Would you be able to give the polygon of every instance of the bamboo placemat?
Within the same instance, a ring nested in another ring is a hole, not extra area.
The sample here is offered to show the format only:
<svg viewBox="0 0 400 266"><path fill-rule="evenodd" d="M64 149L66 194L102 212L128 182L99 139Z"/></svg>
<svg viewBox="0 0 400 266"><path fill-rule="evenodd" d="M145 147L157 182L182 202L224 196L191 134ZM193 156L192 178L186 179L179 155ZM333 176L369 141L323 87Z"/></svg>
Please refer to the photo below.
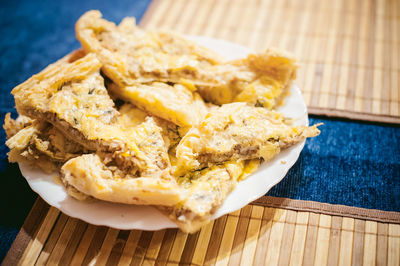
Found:
<svg viewBox="0 0 400 266"><path fill-rule="evenodd" d="M267 197L263 197L240 210L220 218L206 226L199 232L189 235L175 229L160 230L155 232L135 230L129 231L91 225L77 219L66 216L39 198L35 204L5 259L2 265L69 265L152 265L156 264L187 265L215 264L222 265L313 265L362 265L400 265L400 213L371 210L312 202Z"/></svg>
<svg viewBox="0 0 400 266"><path fill-rule="evenodd" d="M302 91L310 113L366 120L400 123L400 62L400 0L288 0L284 1L266 0L153 0L140 23L142 27L176 31L185 34L210 36L230 40L260 51L272 46L288 50L294 53L302 65L296 82Z"/></svg>

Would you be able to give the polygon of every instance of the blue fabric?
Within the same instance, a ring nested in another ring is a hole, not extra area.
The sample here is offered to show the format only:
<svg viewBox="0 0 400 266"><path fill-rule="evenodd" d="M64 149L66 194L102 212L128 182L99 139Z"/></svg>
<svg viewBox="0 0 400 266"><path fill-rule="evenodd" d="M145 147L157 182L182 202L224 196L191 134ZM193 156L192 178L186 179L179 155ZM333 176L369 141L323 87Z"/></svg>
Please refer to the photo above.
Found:
<svg viewBox="0 0 400 266"><path fill-rule="evenodd" d="M285 179L271 190L268 195L370 208L395 211L400 211L400 128L395 126L346 121L334 119L312 118L311 123L323 122L321 135L308 141L298 161L289 172ZM1 2L0 17L0 37L0 114L1 124L6 113L11 112L15 115L14 102L10 92L12 88L69 52L79 47L74 31L74 24L81 14L90 9L100 9L105 18L118 23L124 16L135 16L139 21L151 0L94 1L49 1L12 0ZM5 134L0 129L0 214L0 261L2 260L35 200L36 195L29 187L15 164L9 164L6 157Z"/></svg>
<svg viewBox="0 0 400 266"><path fill-rule="evenodd" d="M0 95L0 123L3 124L5 113L10 112L16 117L13 98L10 94L11 89L42 69L81 45L76 41L74 28L76 20L85 12L92 9L97 9L101 11L106 19L116 22L127 16L135 16L139 21L151 0L98 1L94 0L84 1L54 1L50 0L38 1L22 0L18 1L12 0L2 0L0 6ZM24 221L36 198L36 194L31 190L20 173L17 165L8 163L6 154L8 150L4 144L5 140L5 133L1 128L0 133L0 173L1 177L0 186L0 262L2 261Z"/></svg>
<svg viewBox="0 0 400 266"><path fill-rule="evenodd" d="M266 195L338 204L391 211L400 211L400 127L385 125L375 125L368 123L344 121L332 119L311 118L309 123L313 124L322 122L325 124L320 127L322 133L317 137L308 139L299 159L281 182L270 190Z"/></svg>
<svg viewBox="0 0 400 266"><path fill-rule="evenodd" d="M13 227L5 227L0 225L0 260L1 262L7 253L11 245L15 239L18 233L18 229L17 229Z"/></svg>

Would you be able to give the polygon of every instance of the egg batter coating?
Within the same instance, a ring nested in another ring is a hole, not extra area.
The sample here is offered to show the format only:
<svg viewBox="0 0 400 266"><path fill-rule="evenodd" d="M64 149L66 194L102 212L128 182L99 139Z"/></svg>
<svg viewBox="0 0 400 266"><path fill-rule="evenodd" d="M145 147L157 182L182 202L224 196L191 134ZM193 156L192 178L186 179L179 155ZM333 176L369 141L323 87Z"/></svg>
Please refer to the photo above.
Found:
<svg viewBox="0 0 400 266"><path fill-rule="evenodd" d="M141 172L140 176L135 175L121 168L116 160L109 154L100 153L83 155L72 159L65 163L61 169L62 176L61 178L66 186L71 186L78 191L87 195L103 200L114 202L130 204L134 204L170 206L174 205L181 201L184 196L183 192L177 184L175 179L170 174L170 168L167 147L164 142L161 133L161 128L157 126L153 118L149 117L142 123L129 131L136 141L138 146L152 163L158 166L162 171L153 168L149 168Z"/></svg>
<svg viewBox="0 0 400 266"><path fill-rule="evenodd" d="M316 125L310 127L304 126L293 126L287 125L284 121L284 117L278 113L259 107L253 107L243 103L233 103L224 105L217 110L207 115L200 125L191 129L182 139L177 148L176 156L177 158L177 164L175 174L179 175L187 171L199 169L206 166L210 163L219 163L231 160L244 160L258 158L262 158L267 161L273 158L282 148L286 148L307 138L315 136L320 133Z"/></svg>
<svg viewBox="0 0 400 266"><path fill-rule="evenodd" d="M118 166L134 175L140 175L149 171L158 172L165 170L154 161L138 145L137 135L126 129L118 122L119 114L104 85L104 81L99 72L101 65L94 54L88 54L73 62L63 59L34 76L15 88L12 92L14 95L18 111L33 118L50 122L68 137L79 143L89 150L93 150L106 154L111 154L112 158L117 162ZM168 163L161 164L167 168Z"/></svg>
<svg viewBox="0 0 400 266"><path fill-rule="evenodd" d="M208 223L215 212L222 204L231 191L235 188L239 178L243 172L244 168L244 161L240 162L228 162L220 165L216 165L202 170L190 173L178 179L179 184L187 193L185 199L173 207L159 207L159 209L178 225L181 230L188 233L192 233L197 231L203 226Z"/></svg>
<svg viewBox="0 0 400 266"><path fill-rule="evenodd" d="M13 136L21 130L26 127L32 124L34 120L28 117L23 115L19 115L16 119L12 119L10 113L6 113L4 122L3 127L4 131L5 129L7 139L11 138Z"/></svg>
<svg viewBox="0 0 400 266"><path fill-rule="evenodd" d="M109 87L111 92L120 98L134 104L144 110L153 115L158 116L181 127L191 127L200 123L203 117L207 114L208 110L206 105L200 95L196 93L193 93L184 86L179 84L171 85L159 82L155 82L150 84L139 84L131 86L119 87L113 83Z"/></svg>
<svg viewBox="0 0 400 266"><path fill-rule="evenodd" d="M172 78L177 81L185 77L191 77L198 67L204 65L212 65L219 62L219 56L216 54L183 38L176 34L170 34L159 32L147 32L140 29L136 26L134 18L125 18L118 27L113 23L101 18L101 13L96 10L86 12L76 23L76 35L82 46L85 51L96 53L103 65L102 69L104 73L118 85L123 86Z"/></svg>
<svg viewBox="0 0 400 266"><path fill-rule="evenodd" d="M19 162L26 163L33 166L37 166L47 173L50 173L58 169L65 162L70 159L82 154L87 151L84 147L77 143L67 140L63 134L53 126L47 122L31 120L31 123L17 129L18 131L7 139L6 144L10 149L8 156L10 162ZM7 124L10 130L10 124L16 125L18 119L13 121L9 116L6 116L5 125Z"/></svg>
<svg viewBox="0 0 400 266"><path fill-rule="evenodd" d="M175 124L156 116L152 116L152 115L144 111L129 103L124 103L119 109L120 116L118 118L118 122L124 129L128 130L139 125L145 121L147 117L152 117L157 125L161 128L161 134L164 141L166 147L169 149L177 145L181 138L179 126L175 125Z"/></svg>
<svg viewBox="0 0 400 266"><path fill-rule="evenodd" d="M220 81L217 85L197 84L198 91L204 99L219 105L234 102L246 102L252 105L264 107L270 110L277 107L282 103L284 98L289 92L292 81L296 78L296 74L298 66L293 56L286 52L276 49L267 49L265 52L257 54L250 54L245 58L231 61L213 66L209 68L210 75L216 76Z"/></svg>
<svg viewBox="0 0 400 266"><path fill-rule="evenodd" d="M119 26L102 18L100 11L89 11L80 18L76 25L77 38L81 43L84 50L89 53L96 53L103 65L101 70L123 90L126 86L132 86L137 90L143 87L143 83L152 83L157 81L168 82L187 85L193 91L197 90L204 99L215 104L223 104L236 101L245 102L271 109L280 104L292 81L296 76L297 65L295 60L290 54L274 49L268 49L263 53L250 55L246 58L227 62L211 51L187 40L177 34L142 30L135 25L135 21L131 18L124 19ZM119 94L127 94L123 91Z"/></svg>

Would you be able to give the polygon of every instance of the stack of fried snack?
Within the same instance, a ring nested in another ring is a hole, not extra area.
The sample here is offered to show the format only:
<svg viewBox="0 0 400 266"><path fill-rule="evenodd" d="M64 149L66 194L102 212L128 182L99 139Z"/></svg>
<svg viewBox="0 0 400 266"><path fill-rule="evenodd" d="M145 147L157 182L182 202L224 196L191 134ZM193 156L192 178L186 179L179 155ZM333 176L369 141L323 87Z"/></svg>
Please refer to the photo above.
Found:
<svg viewBox="0 0 400 266"><path fill-rule="evenodd" d="M77 199L84 200L89 197L119 203L154 205L164 212L185 232L194 232L206 223L239 181L254 171L262 160L271 160L282 149L320 133L316 126L293 126L280 114L273 111L283 100L296 74L297 66L294 59L285 53L273 50L232 61L225 61L216 54L176 34L147 31L138 28L133 18L126 18L118 26L101 18L101 12L89 11L80 18L76 25L76 34L83 48L68 55L13 89L17 111L20 115L15 121L7 114L4 125L8 139L6 143L10 149L9 158L10 162L22 162L37 166L47 172L58 171L68 193Z"/></svg>

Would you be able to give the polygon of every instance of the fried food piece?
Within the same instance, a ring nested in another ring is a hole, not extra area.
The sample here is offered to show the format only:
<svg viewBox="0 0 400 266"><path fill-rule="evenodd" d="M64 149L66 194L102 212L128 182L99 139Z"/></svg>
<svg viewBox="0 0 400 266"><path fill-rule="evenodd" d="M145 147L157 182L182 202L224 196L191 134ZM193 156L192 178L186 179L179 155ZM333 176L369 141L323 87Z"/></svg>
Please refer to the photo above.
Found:
<svg viewBox="0 0 400 266"><path fill-rule="evenodd" d="M18 123L27 119L18 117L15 121L6 115L5 124L10 131L14 125L14 129L19 131L7 139L6 144L10 149L8 156L10 162L22 162L30 165L37 166L48 173L52 172L59 168L61 164L72 158L76 157L86 152L86 149L82 146L72 141L67 140L62 133L49 123L30 120L30 124L26 124L20 129L21 124Z"/></svg>
<svg viewBox="0 0 400 266"><path fill-rule="evenodd" d="M146 168L142 169L140 173L145 176L158 175L159 171L165 171L169 172L170 166L170 162L168 156L168 148L164 141L162 134L162 128L158 126L152 117L147 117L144 122L137 126L133 128L127 128L125 132L130 136L130 139L134 140L138 148L145 156L147 165L146 164ZM121 154L123 156L129 156L129 152Z"/></svg>
<svg viewBox="0 0 400 266"><path fill-rule="evenodd" d="M103 65L102 69L104 73L118 85L122 87L139 83L148 82L172 77L176 80L180 80L184 77L190 77L199 65L211 65L219 62L219 56L214 53L191 42L186 40L178 35L175 35L157 32L146 32L136 27L134 18L125 18L118 27L113 23L101 18L101 13L96 10L86 12L76 23L76 32L77 38L81 43L84 50L89 53L96 53Z"/></svg>
<svg viewBox="0 0 400 266"><path fill-rule="evenodd" d="M242 174L239 176L238 181L241 181L246 179L256 171L260 165L262 161L262 159L250 159L252 160L248 160L244 161L244 168Z"/></svg>
<svg viewBox="0 0 400 266"><path fill-rule="evenodd" d="M153 115L158 116L181 127L191 127L198 124L207 113L208 111L206 105L199 94L190 92L185 86L179 84L171 85L159 82L155 82L148 85L144 84L138 84L133 86L119 87L113 83L108 87L112 92L120 98L133 104Z"/></svg>
<svg viewBox="0 0 400 266"><path fill-rule="evenodd" d="M8 139L15 135L17 133L24 128L32 124L33 120L26 116L20 115L15 120L11 118L11 114L7 113L4 120L3 129L5 130L7 138Z"/></svg>
<svg viewBox="0 0 400 266"><path fill-rule="evenodd" d="M167 173L166 178L154 178L154 176L146 177L136 177L121 171L116 167L106 165L97 154L87 154L70 160L64 164L61 170L62 174L62 180L68 185L73 187L84 194L92 196L98 199L114 202L130 204L139 204L148 205L153 204L157 205L170 206L175 204L181 200L181 194L179 188Z"/></svg>
<svg viewBox="0 0 400 266"><path fill-rule="evenodd" d="M181 201L185 195L169 172L170 168L168 155L166 146L161 135L161 128L157 126L153 118L149 117L144 122L129 132L134 135L140 149L146 154L147 158L155 164L162 172L149 167L146 171L142 171L140 176L133 175L128 171L124 171L112 157L105 154L89 154L80 156L70 160L64 164L61 170L63 183L67 186L71 186L78 191L87 195L103 200L121 203L172 206Z"/></svg>
<svg viewBox="0 0 400 266"><path fill-rule="evenodd" d="M141 123L145 122L146 118L151 115L146 112L129 103L123 103L118 109L118 110L120 114L118 118L118 122L124 129L128 129L133 128L141 124Z"/></svg>
<svg viewBox="0 0 400 266"><path fill-rule="evenodd" d="M12 90L14 96L18 113L42 120L47 120L55 124L62 130L74 132L78 140L93 150L96 146L94 142L96 131L88 129L88 124L96 124L91 121L99 122L100 125L110 125L118 113L113 108L114 104L108 95L106 90L102 84L103 80L99 73L100 63L96 58L94 53L71 63L67 63L62 59L54 64L50 65L40 73L32 77Z"/></svg>
<svg viewBox="0 0 400 266"><path fill-rule="evenodd" d="M140 84L158 81L186 84L193 91L197 90L204 99L215 104L223 104L237 101L246 102L271 109L281 103L292 81L296 76L297 65L294 58L290 54L274 49L269 49L265 52L257 55L253 54L244 59L225 62L209 50L193 43L176 34L169 33L145 31L138 28L132 18L125 18L119 26L101 18L100 11L89 11L80 18L76 25L77 37L86 52L94 52L103 64L102 71L121 88L134 86L128 89L128 93L136 93L139 88L144 88ZM132 102L138 103L137 95ZM120 94L127 96L122 91ZM144 101L139 101L142 106Z"/></svg>
<svg viewBox="0 0 400 266"><path fill-rule="evenodd" d="M63 60L47 68L13 90L17 107L20 112L35 118L49 121L67 136L81 144L89 150L98 152L94 156L100 158L102 163L114 171L113 176L128 176L133 178L149 177L173 180L169 175L170 166L166 146L161 135L161 130L150 116L144 122L133 128L128 128L126 119L119 119L120 115L116 109L104 86L104 81L99 72L100 64L93 54L89 54L84 57L70 63ZM69 160L64 166L70 171L62 170L70 176L78 175L82 176L86 168L75 173L72 162L79 162L88 156L80 156ZM67 188L71 186L78 191L87 194L83 188L79 187L70 180L63 178ZM171 204L178 198L171 196L170 200L164 199L156 204L162 205ZM147 195L142 198L134 198L132 202L147 204ZM135 189L141 189L146 191L146 187L139 187ZM133 184L141 184L135 180ZM160 187L160 194L164 193ZM131 202L128 198L124 202ZM156 193L155 187L151 190ZM171 195L177 192L172 192L167 195ZM84 163L76 165L84 166ZM143 194L136 194L140 197Z"/></svg>
<svg viewBox="0 0 400 266"><path fill-rule="evenodd" d="M124 128L128 130L131 128L135 127L144 122L145 122L146 118L151 116L159 127L162 129L161 134L163 138L165 144L167 148L173 147L177 145L181 138L179 131L180 131L179 127L172 123L159 117L153 116L129 103L125 103L119 108L120 115L118 118L118 123Z"/></svg>
<svg viewBox="0 0 400 266"><path fill-rule="evenodd" d="M72 83L78 83L84 80L88 83L88 76L98 71L101 65L94 54L89 55L72 62L68 62L74 54L69 54L55 63L50 65L38 74L34 75L24 82L13 89L11 93L13 94L16 102L17 111L21 114L34 114L36 110L39 111L46 110L50 107L46 105L50 102L50 98L58 92L63 90L63 87ZM99 80L97 77L92 80L93 89L97 85L99 85ZM89 84L85 84L82 90L87 89ZM110 105L108 102L104 105Z"/></svg>
<svg viewBox="0 0 400 266"><path fill-rule="evenodd" d="M25 163L32 166L37 166L41 169L47 173L50 173L57 169L57 166L55 162L50 160L46 155L42 154L36 149L35 140L39 134L37 126L31 125L23 128L6 141L6 146L10 148L10 152L8 154L8 158L9 162L20 162Z"/></svg>
<svg viewBox="0 0 400 266"><path fill-rule="evenodd" d="M182 177L178 178L178 182L187 192L187 198L172 208L159 208L172 220L178 225L181 230L188 233L192 233L198 231L201 227L209 222L211 217L222 204L231 191L235 188L236 184L244 169L244 161L239 162L229 162L219 165L214 165L208 168L202 170L189 173Z"/></svg>
<svg viewBox="0 0 400 266"><path fill-rule="evenodd" d="M163 169L164 173L160 173L152 167L141 173L148 179L153 178L154 181L138 181L144 177L138 177L125 172L121 167L116 167L116 160L121 158L113 158L112 154L108 153L90 154L95 158L99 158L104 165L103 169L108 169L107 175L111 171L113 177L117 179L124 178L138 179L137 181L121 182L117 183L121 185L128 183L132 186L137 186L129 189L137 192L130 195L136 199L129 199L129 194L116 196L109 195L109 197L121 198L120 202L125 203L148 204L156 200L148 201L149 194L143 199L140 191L146 191L146 185L150 186L153 196L157 198L157 184L160 183L159 188L161 194L172 198L167 200L163 199L156 204L170 204L171 201L178 201L177 196L172 192L163 191L169 189L177 191L178 188L176 184L175 179L170 176L169 171L170 166L165 144L161 135L162 128L157 125L153 118L129 104L126 104L120 108L122 113L118 118L118 124L125 130L131 134L138 144L138 146L148 159L157 165L157 169ZM11 150L8 157L11 162L21 162L37 166L44 170L45 172L50 173L60 168L62 164L72 158L78 157L87 152L82 146L72 141L67 140L60 131L47 122L39 122L33 121L33 124L27 126L21 129L5 143ZM68 194L83 201L91 196L98 197L97 193L89 192L78 185L84 181L77 179L72 179L79 184L69 183L71 179L66 178L63 174L62 180L67 190ZM94 173L82 173L86 170L88 171L92 170L89 166L85 169L77 168L73 162L68 162L65 169L68 169L68 176L82 176L85 174L92 177ZM6 120L9 125L18 123L7 116ZM105 173L100 171L103 174L96 176L98 182L103 182L100 177L105 178ZM83 165L82 158L88 158L86 156L76 160ZM162 180L160 181L155 180L161 176ZM85 178L85 183L91 181ZM159 119L161 123L168 123ZM171 185L166 184L167 181L171 182ZM114 188L118 184L113 184ZM127 156L125 153L121 156ZM9 126L8 129L13 130Z"/></svg>
<svg viewBox="0 0 400 266"><path fill-rule="evenodd" d="M129 164L130 171L138 171L151 166L155 167L138 148L135 141L127 131L123 130L117 122L119 114L116 109L104 86L104 81L99 72L101 65L94 54L89 54L71 63L63 59L54 64L49 66L39 74L35 75L20 85L13 89L12 93L15 98L16 106L19 113L41 120L49 121L69 138L79 143L89 150L114 153L113 157L120 157L119 161L126 170Z"/></svg>
<svg viewBox="0 0 400 266"><path fill-rule="evenodd" d="M251 104L269 109L275 108L280 104L287 93L292 81L296 78L296 73L298 66L293 56L288 53L275 49L267 49L264 53L256 54L251 54L246 58L229 62L211 67L211 71L214 75L218 76L221 81L217 86L198 85L198 91L205 100L218 104L224 104L234 102L247 102Z"/></svg>
<svg viewBox="0 0 400 266"><path fill-rule="evenodd" d="M176 154L177 158L177 168L175 174L179 175L187 171L198 169L206 166L210 163L218 163L231 160L244 160L258 158L262 158L267 161L273 158L282 149L290 146L306 138L315 136L320 133L316 125L310 127L304 126L290 126L285 124L283 116L273 111L269 111L264 108L248 106L246 103L233 103L224 105L212 113L209 113L200 125L191 129L182 139L178 145Z"/></svg>

